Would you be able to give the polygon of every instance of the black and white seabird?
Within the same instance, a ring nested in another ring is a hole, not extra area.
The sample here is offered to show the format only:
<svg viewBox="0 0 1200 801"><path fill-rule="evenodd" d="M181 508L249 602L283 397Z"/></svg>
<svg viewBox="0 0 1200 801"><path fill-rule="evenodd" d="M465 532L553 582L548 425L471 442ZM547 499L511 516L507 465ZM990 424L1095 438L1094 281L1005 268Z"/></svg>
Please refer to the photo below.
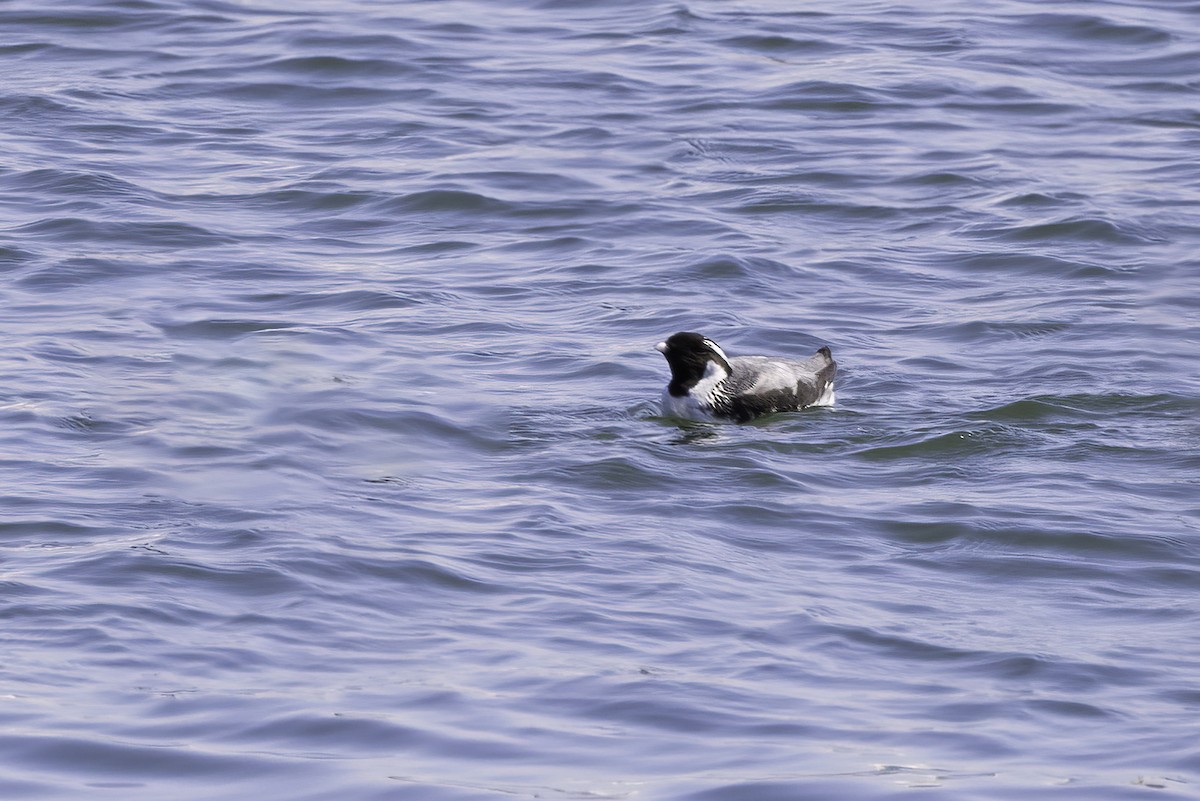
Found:
<svg viewBox="0 0 1200 801"><path fill-rule="evenodd" d="M834 404L834 382L837 366L828 347L822 347L811 357L801 360L762 356L727 357L716 343L698 333L679 332L655 346L666 358L671 370L671 380L662 396L663 415L699 421L727 420L742 423L764 415Z"/></svg>

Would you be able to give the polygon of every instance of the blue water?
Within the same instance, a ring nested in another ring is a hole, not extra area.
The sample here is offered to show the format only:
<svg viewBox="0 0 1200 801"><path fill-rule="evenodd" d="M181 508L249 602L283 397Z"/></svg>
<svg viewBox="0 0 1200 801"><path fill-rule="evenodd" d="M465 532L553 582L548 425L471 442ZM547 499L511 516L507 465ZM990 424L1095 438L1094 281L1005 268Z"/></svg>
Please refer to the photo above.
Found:
<svg viewBox="0 0 1200 801"><path fill-rule="evenodd" d="M1200 798L1200 4L1189 1L720 2L131 0L66 4L0 3L0 301L0 799L543 800L756 801ZM838 404L743 425L681 425L656 414L668 369L653 345L676 330L701 330L731 353L803 356L828 343L840 365Z"/></svg>

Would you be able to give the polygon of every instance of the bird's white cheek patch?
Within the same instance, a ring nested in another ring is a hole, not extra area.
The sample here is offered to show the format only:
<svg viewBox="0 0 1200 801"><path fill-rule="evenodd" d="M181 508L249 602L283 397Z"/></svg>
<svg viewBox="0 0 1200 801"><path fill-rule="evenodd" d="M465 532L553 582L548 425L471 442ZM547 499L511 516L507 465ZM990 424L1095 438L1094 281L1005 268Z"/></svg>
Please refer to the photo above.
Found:
<svg viewBox="0 0 1200 801"><path fill-rule="evenodd" d="M729 359L723 351L716 343L706 338L703 342L728 363Z"/></svg>

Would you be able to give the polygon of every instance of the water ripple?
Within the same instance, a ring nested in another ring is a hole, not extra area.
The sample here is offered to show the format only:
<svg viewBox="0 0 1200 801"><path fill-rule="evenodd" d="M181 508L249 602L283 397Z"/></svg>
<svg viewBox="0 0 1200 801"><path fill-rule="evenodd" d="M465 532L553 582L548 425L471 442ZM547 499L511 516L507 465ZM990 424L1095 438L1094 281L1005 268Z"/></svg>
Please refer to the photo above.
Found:
<svg viewBox="0 0 1200 801"><path fill-rule="evenodd" d="M1197 782L1194 740L1200 383L1195 379L1196 321L1195 9L1175 3L908 8L874 5L819 11L758 4L536 1L513 4L173 4L156 0L52 11L18 0L0 9L8 161L0 172L0 273L9 314L2 333L0 576L7 633L0 792L7 798L211 799L213 791L270 798L883 798L933 788L970 798L1042 797L1047 787L1105 800L1156 789L1186 795ZM733 353L804 354L829 343L840 364L838 405L734 425L682 425L657 414L668 370L652 345L675 330L701 330Z"/></svg>

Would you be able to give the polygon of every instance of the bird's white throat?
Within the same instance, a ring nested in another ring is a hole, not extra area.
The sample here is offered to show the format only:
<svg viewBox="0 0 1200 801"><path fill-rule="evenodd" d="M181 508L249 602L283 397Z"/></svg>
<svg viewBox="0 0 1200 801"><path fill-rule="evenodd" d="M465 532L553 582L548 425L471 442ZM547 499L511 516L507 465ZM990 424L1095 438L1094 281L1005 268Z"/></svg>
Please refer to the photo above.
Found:
<svg viewBox="0 0 1200 801"><path fill-rule="evenodd" d="M728 376L728 372L716 362L710 361L706 366L703 376L686 394L677 397L670 394L669 390L664 390L662 398L662 408L665 415L700 421L712 421L716 419L711 408L720 393L720 385Z"/></svg>

